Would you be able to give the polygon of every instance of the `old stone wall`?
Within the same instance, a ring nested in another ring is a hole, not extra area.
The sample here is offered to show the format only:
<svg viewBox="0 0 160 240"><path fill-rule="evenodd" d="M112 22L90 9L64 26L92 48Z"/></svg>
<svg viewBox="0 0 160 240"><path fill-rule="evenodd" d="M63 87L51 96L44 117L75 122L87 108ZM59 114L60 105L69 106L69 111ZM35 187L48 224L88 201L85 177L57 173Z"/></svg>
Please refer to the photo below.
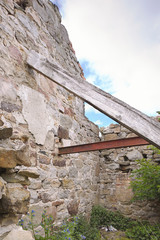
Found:
<svg viewBox="0 0 160 240"><path fill-rule="evenodd" d="M85 153L62 156L57 156L57 147L62 146L98 141L99 139L98 135L99 131L97 126L87 120L84 114L84 106L83 101L34 70L28 67L26 61L29 51L33 50L38 52L43 55L51 61L59 64L70 73L75 76L83 77L83 72L77 60L66 30L61 23L61 17L58 8L49 1L45 0L20 1L16 0L2 0L0 3L0 239L2 239L18 221L18 219L26 215L28 211L34 210L36 217L36 223L41 222L41 215L44 208L56 219L57 223L65 217L82 212L89 212L93 204L97 202L98 197L99 165L99 153Z"/></svg>
<svg viewBox="0 0 160 240"><path fill-rule="evenodd" d="M129 187L131 170L137 167L135 160L142 158L154 158L156 162L160 160L154 152L146 146L107 150L87 153L58 156L57 151L58 147L99 141L99 129L84 116L84 102L31 68L25 63L29 52L33 50L43 55L52 62L56 62L74 76L83 77L83 72L77 60L66 30L61 23L61 18L58 8L48 0L1 0L0 5L0 239L4 238L10 230L14 228L20 218L24 218L24 225L28 220L27 212L35 211L35 222L40 223L42 214L44 209L53 216L57 224L67 217L82 212L88 214L93 204L99 203L108 209L119 210L126 215L134 218L141 217L152 221L160 218L160 209L156 202L151 204L146 202L130 203L133 194ZM112 125L102 129L102 140L109 140L135 136L133 133L119 125Z"/></svg>
<svg viewBox="0 0 160 240"><path fill-rule="evenodd" d="M130 185L131 177L130 179L131 171L137 168L137 164L136 160L142 158L155 160L156 162L160 162L160 156L155 153L148 145L144 146L130 147L124 148L107 150L103 150L101 154L102 158L100 161L100 204L108 209L121 211L125 215L129 217L137 219L137 218L146 219L152 222L160 220L160 206L158 202L149 202L145 201L141 202L131 202L133 195ZM123 138L136 137L136 135L125 128L117 124L112 124L105 128L101 128L102 136L102 140L112 140L119 139Z"/></svg>

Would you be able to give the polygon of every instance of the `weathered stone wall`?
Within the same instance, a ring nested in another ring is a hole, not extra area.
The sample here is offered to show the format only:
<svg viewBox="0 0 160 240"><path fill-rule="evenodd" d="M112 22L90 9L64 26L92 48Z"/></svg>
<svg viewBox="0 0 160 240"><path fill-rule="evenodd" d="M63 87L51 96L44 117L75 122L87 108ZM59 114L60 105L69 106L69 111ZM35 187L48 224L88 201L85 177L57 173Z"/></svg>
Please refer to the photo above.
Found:
<svg viewBox="0 0 160 240"><path fill-rule="evenodd" d="M4 238L7 233L12 229L21 217L28 222L26 213L34 209L36 223L40 223L44 208L56 219L57 224L65 217L82 212L89 213L93 204L99 203L109 209L119 210L126 215L134 218L139 217L147 218L151 220L159 219L159 206L154 203L129 203L133 195L129 186L131 170L136 167L135 160L143 157L159 160L152 150L145 147L106 150L101 152L85 153L62 156L57 156L57 147L99 141L99 128L85 118L83 101L34 70L28 67L26 61L29 51L34 50L43 55L51 61L56 62L73 75L83 78L83 72L77 60L66 30L61 23L61 17L56 6L47 0L1 0L0 5L0 239ZM119 125L112 125L102 130L104 140L108 140L134 136L135 135Z"/></svg>
<svg viewBox="0 0 160 240"><path fill-rule="evenodd" d="M133 195L130 185L131 178L130 177L131 171L137 168L137 164L136 160L144 158L147 159L152 159L159 163L160 159L160 156L155 153L149 146L140 146L136 147L131 147L116 149L107 150L103 150L101 154L102 158L100 161L100 204L109 209L114 210L118 210L127 216L133 218L149 219L151 222L160 220L160 206L158 202L149 202L145 201L141 202L131 202ZM136 135L132 133L127 129L117 124L111 124L110 126L101 129L102 133L102 140L112 140L124 138L135 137Z"/></svg>
<svg viewBox="0 0 160 240"><path fill-rule="evenodd" d="M73 75L83 77L83 72L77 60L66 30L61 23L61 17L57 7L47 0L17 1L19 0L2 0L0 3L0 236L0 240L11 229L21 216L26 214L31 209L36 210L36 223L41 221L41 214L44 208L55 217L57 222L70 215L80 212L89 212L92 205L98 200L98 187L99 173L98 169L99 159L99 153L87 153L68 155L61 157L57 155L57 147L73 144L98 141L98 127L86 119L84 115L84 105L82 101L39 73L27 66L26 61L29 51L33 49L51 60L56 62Z"/></svg>

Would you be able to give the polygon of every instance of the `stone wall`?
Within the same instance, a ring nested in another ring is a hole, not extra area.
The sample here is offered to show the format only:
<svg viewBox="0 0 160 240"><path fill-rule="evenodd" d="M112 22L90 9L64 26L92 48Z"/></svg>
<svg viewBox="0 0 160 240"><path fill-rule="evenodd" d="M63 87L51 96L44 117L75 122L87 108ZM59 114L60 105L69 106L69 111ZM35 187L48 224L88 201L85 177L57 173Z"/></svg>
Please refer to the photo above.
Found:
<svg viewBox="0 0 160 240"><path fill-rule="evenodd" d="M160 156L155 153L150 147L146 145L147 146L130 147L117 149L105 150L101 152L102 159L100 161L100 204L108 209L121 211L125 215L129 217L137 219L138 218L147 219L152 222L160 220L160 206L158 202L149 202L145 201L141 202L131 202L133 195L131 188L129 188L131 179L130 177L131 171L137 168L137 164L136 160L142 158L155 160L156 162L160 162ZM101 128L102 136L102 140L112 140L119 139L123 138L136 137L136 135L125 128L117 124L112 124L105 128Z"/></svg>
<svg viewBox="0 0 160 240"><path fill-rule="evenodd" d="M1 0L0 5L0 239L4 238L8 232L12 229L21 217L27 222L28 218L27 213L34 209L36 223L40 223L42 214L44 209L53 216L57 224L67 217L79 213L89 213L93 204L99 203L109 209L119 210L126 215L134 218L138 217L147 218L152 221L159 218L159 206L155 203L129 203L133 195L129 186L131 170L136 167L135 159L144 158L153 158L158 161L158 156L148 147L141 147L107 150L99 152L74 154L62 156L57 155L58 147L99 141L99 129L84 116L84 105L83 101L26 65L26 61L29 51L35 50L53 62L55 61L71 74L83 78L83 71L77 60L66 30L61 23L61 17L57 7L47 0ZM134 136L135 135L119 125L112 125L102 129L103 140L108 140Z"/></svg>
<svg viewBox="0 0 160 240"><path fill-rule="evenodd" d="M82 212L89 212L93 204L97 202L98 196L99 166L99 153L85 153L62 156L57 156L57 150L58 146L63 146L98 141L99 139L98 135L99 131L97 126L87 120L84 114L84 106L83 101L34 70L28 67L26 60L30 50L34 50L43 55L51 61L56 62L73 75L83 77L83 72L77 60L66 30L61 23L61 17L58 8L49 1L45 0L20 1L16 0L2 0L0 3L0 232L1 240L15 225L19 218L26 215L27 211L35 210L37 223L41 221L41 215L44 208L55 218L57 223L65 217Z"/></svg>

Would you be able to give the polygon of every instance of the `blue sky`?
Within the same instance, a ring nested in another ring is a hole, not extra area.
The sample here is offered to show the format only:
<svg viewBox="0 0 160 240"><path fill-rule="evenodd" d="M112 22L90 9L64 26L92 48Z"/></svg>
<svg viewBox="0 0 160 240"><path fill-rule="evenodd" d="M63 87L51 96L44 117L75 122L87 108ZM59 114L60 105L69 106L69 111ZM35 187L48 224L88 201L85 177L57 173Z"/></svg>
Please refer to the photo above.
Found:
<svg viewBox="0 0 160 240"><path fill-rule="evenodd" d="M160 0L82 0L54 0L55 3L59 5L62 16L62 22L67 29L71 41L76 52L76 55L84 70L85 78L90 82L116 97L122 100L141 111L151 116L156 115L156 111L160 110L159 97L160 75ZM94 122L98 123L99 126L106 126L112 121L93 109L87 105L86 108L86 115Z"/></svg>

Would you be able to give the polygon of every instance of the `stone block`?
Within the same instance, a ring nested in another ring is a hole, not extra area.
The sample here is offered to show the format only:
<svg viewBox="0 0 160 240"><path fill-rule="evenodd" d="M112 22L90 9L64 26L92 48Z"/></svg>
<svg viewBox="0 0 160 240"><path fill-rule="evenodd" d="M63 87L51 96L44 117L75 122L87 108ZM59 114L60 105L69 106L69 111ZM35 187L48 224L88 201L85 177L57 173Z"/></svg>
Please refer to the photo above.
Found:
<svg viewBox="0 0 160 240"><path fill-rule="evenodd" d="M127 136L127 138L137 137L138 136L134 133L129 133Z"/></svg>
<svg viewBox="0 0 160 240"><path fill-rule="evenodd" d="M78 172L77 168L73 167L72 166L69 170L69 177L72 178L77 178Z"/></svg>
<svg viewBox="0 0 160 240"><path fill-rule="evenodd" d="M43 164L49 165L51 160L50 159L50 158L44 155L39 155L39 162Z"/></svg>
<svg viewBox="0 0 160 240"><path fill-rule="evenodd" d="M70 129L72 126L72 120L68 115L60 114L60 125L65 129Z"/></svg>
<svg viewBox="0 0 160 240"><path fill-rule="evenodd" d="M14 130L10 127L9 127L3 126L5 127L0 127L0 140L5 139L6 139L12 136L12 131Z"/></svg>
<svg viewBox="0 0 160 240"><path fill-rule="evenodd" d="M19 227L18 229L14 229L3 239L6 240L23 240L21 239L26 240L34 240L34 239L31 232L29 231L23 230L23 229Z"/></svg>
<svg viewBox="0 0 160 240"><path fill-rule="evenodd" d="M0 76L1 87L0 90L0 99L3 99L4 98L11 103L15 102L16 100L16 96L17 98L15 90L14 85L13 85L6 80L8 79L5 79Z"/></svg>
<svg viewBox="0 0 160 240"><path fill-rule="evenodd" d="M57 206L55 207L62 205L64 202L64 200L57 200L52 202L52 206Z"/></svg>
<svg viewBox="0 0 160 240"><path fill-rule="evenodd" d="M17 161L16 152L13 150L8 150L1 148L0 149L0 167L3 168L12 168L16 166L17 165Z"/></svg>
<svg viewBox="0 0 160 240"><path fill-rule="evenodd" d="M114 140L118 139L118 138L117 134L113 133L114 134L107 134L104 136L104 140L107 141Z"/></svg>
<svg viewBox="0 0 160 240"><path fill-rule="evenodd" d="M103 135L110 134L114 133L114 130L109 127L111 126L106 126L108 127L103 128L105 127L100 128L100 130Z"/></svg>
<svg viewBox="0 0 160 240"><path fill-rule="evenodd" d="M132 166L128 166L120 165L120 170L126 173L131 172L132 169L133 171L133 167Z"/></svg>
<svg viewBox="0 0 160 240"><path fill-rule="evenodd" d="M13 148L4 148L0 147L0 167L3 168L14 168L17 164L21 165L30 166L31 163L30 163L28 151L28 146L24 144L20 144L18 147L18 143L14 143L16 144L12 145Z"/></svg>
<svg viewBox="0 0 160 240"><path fill-rule="evenodd" d="M22 108L21 107L14 104L8 102L2 101L1 104L1 109L5 111L10 113L14 111L18 111Z"/></svg>
<svg viewBox="0 0 160 240"><path fill-rule="evenodd" d="M68 176L68 171L65 169L58 169L58 177L60 178L64 178L64 177Z"/></svg>
<svg viewBox="0 0 160 240"><path fill-rule="evenodd" d="M74 216L78 214L78 210L80 201L78 200L72 200L67 206L68 213L72 216Z"/></svg>
<svg viewBox="0 0 160 240"><path fill-rule="evenodd" d="M126 132L120 132L119 134L118 132L118 136L117 134L118 138L123 139L121 138L126 138L127 135Z"/></svg>
<svg viewBox="0 0 160 240"><path fill-rule="evenodd" d="M12 168L16 166L17 164L21 165L30 166L31 163L30 162L29 156L28 145L25 144L21 141L17 141L19 140L12 142L8 148L5 144L4 147L0 147L0 167L5 168Z"/></svg>
<svg viewBox="0 0 160 240"><path fill-rule="evenodd" d="M71 117L75 116L74 115L74 114L73 110L69 107L70 108L64 108L64 113L70 116Z"/></svg>
<svg viewBox="0 0 160 240"><path fill-rule="evenodd" d="M49 132L47 133L45 141L44 146L47 150L53 151L54 150L55 138L54 134L54 130L49 130L51 131L47 131Z"/></svg>
<svg viewBox="0 0 160 240"><path fill-rule="evenodd" d="M7 186L7 188L6 195L2 197L2 198L0 201L0 212L3 213L26 213L28 209L29 199L30 199L30 195L29 191L25 189L22 185L18 184L10 183Z"/></svg>
<svg viewBox="0 0 160 240"><path fill-rule="evenodd" d="M54 166L63 167L67 166L66 165L66 160L64 159L61 160L55 159L54 158L52 162Z"/></svg>
<svg viewBox="0 0 160 240"><path fill-rule="evenodd" d="M74 163L77 168L80 169L83 167L83 161L78 159L77 161L76 159Z"/></svg>
<svg viewBox="0 0 160 240"><path fill-rule="evenodd" d="M46 209L46 215L47 213L48 217L52 217L53 219L53 221L55 221L57 216L57 210L56 206L53 205L51 206Z"/></svg>
<svg viewBox="0 0 160 240"><path fill-rule="evenodd" d="M13 129L12 128L11 124L5 120L6 119L2 116L0 116L0 140L5 139L6 139L12 136Z"/></svg>
<svg viewBox="0 0 160 240"><path fill-rule="evenodd" d="M19 175L20 174L14 173L10 174L4 173L0 176L2 176L4 180L8 183L19 183L23 185L29 185L30 183L30 182L27 177Z"/></svg>
<svg viewBox="0 0 160 240"><path fill-rule="evenodd" d="M55 188L59 188L61 184L61 182L57 179L51 178L53 177L49 177L45 179L42 184L44 189Z"/></svg>
<svg viewBox="0 0 160 240"><path fill-rule="evenodd" d="M127 158L132 161L140 159L143 159L143 156L140 151L139 151L135 149L131 151L126 154Z"/></svg>
<svg viewBox="0 0 160 240"><path fill-rule="evenodd" d="M22 64L22 57L21 53L17 47L11 44L8 48L10 57L17 61L17 62L19 65Z"/></svg>
<svg viewBox="0 0 160 240"><path fill-rule="evenodd" d="M67 139L62 139L61 142L63 147L71 146L71 140Z"/></svg>
<svg viewBox="0 0 160 240"><path fill-rule="evenodd" d="M130 161L123 161L119 160L118 163L120 165L125 166L129 166L130 165Z"/></svg>
<svg viewBox="0 0 160 240"><path fill-rule="evenodd" d="M62 186L63 188L72 189L74 187L74 183L73 180L69 179L63 179L61 180L62 182Z"/></svg>
<svg viewBox="0 0 160 240"><path fill-rule="evenodd" d="M61 126L59 126L58 131L58 137L61 139L68 139L69 137L69 131L63 127Z"/></svg>
<svg viewBox="0 0 160 240"><path fill-rule="evenodd" d="M33 178L39 178L40 175L37 168L35 167L27 167L29 168L23 167L19 167L15 168L18 169L18 173L23 176Z"/></svg>
<svg viewBox="0 0 160 240"><path fill-rule="evenodd" d="M39 202L39 195L37 191L30 189L30 204L34 204Z"/></svg>
<svg viewBox="0 0 160 240"><path fill-rule="evenodd" d="M23 226L26 227L28 226L28 224L31 220L31 216L34 215L33 218L33 224L38 225L40 225L42 219L42 215L44 211L44 205L41 204L43 203L40 203L36 204L32 204L29 208L27 215L26 215L22 217L23 221Z"/></svg>
<svg viewBox="0 0 160 240"><path fill-rule="evenodd" d="M49 193L45 192L41 192L39 195L39 199L42 200L43 203L47 203L51 201L51 195Z"/></svg>
<svg viewBox="0 0 160 240"><path fill-rule="evenodd" d="M42 186L41 180L32 179L31 182L30 186L29 184L29 189L31 189L36 190L41 188Z"/></svg>

